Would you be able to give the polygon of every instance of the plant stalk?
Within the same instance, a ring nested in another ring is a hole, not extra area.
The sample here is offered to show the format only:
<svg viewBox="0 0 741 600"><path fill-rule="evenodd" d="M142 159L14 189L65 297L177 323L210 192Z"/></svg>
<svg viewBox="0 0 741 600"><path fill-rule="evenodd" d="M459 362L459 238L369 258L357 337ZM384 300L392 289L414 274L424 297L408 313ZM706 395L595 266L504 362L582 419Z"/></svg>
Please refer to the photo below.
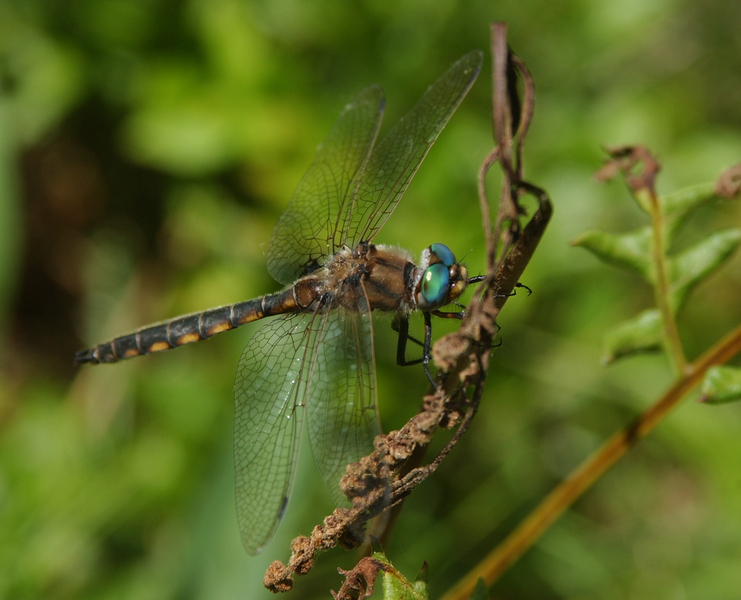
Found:
<svg viewBox="0 0 741 600"><path fill-rule="evenodd" d="M678 380L664 395L626 427L611 437L544 498L538 506L486 557L443 596L442 600L465 600L469 598L480 576L488 586L498 579L583 492L587 489L627 452L630 448L653 429L701 380L708 368L725 363L741 350L741 324L692 364L683 369Z"/></svg>
<svg viewBox="0 0 741 600"><path fill-rule="evenodd" d="M660 205L653 189L641 192L649 196L647 204L650 210L653 238L653 262L655 269L655 281L653 282L655 301L661 313L664 326L665 340L665 347L671 359L672 365L677 375L683 375L687 365L672 308L669 301L669 280L667 271L666 252L663 227L663 217Z"/></svg>

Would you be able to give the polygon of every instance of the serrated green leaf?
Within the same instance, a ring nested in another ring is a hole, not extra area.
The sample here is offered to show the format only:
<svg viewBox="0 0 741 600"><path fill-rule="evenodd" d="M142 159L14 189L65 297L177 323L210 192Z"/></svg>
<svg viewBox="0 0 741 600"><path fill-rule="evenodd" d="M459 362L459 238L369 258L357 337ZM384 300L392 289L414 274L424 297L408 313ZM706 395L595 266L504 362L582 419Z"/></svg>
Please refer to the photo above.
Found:
<svg viewBox="0 0 741 600"><path fill-rule="evenodd" d="M681 307L692 288L708 276L728 258L741 242L741 229L730 229L714 233L693 247L671 258L669 262L671 284L669 299L670 306L674 314Z"/></svg>
<svg viewBox="0 0 741 600"><path fill-rule="evenodd" d="M425 585L423 593L419 591L395 569L389 572L384 572L383 579L383 596L384 600L428 600Z"/></svg>
<svg viewBox="0 0 741 600"><path fill-rule="evenodd" d="M622 357L636 353L657 351L662 345L662 335L663 329L660 312L656 309L650 309L641 313L636 317L619 325L606 333L603 339L603 364L609 364Z"/></svg>
<svg viewBox="0 0 741 600"><path fill-rule="evenodd" d="M417 580L412 584L416 593L422 598L426 599L429 597L428 592L427 585L428 587L427 581Z"/></svg>
<svg viewBox="0 0 741 600"><path fill-rule="evenodd" d="M659 203L665 217L677 218L685 215L695 208L716 197L713 183L704 183L681 190L659 197Z"/></svg>
<svg viewBox="0 0 741 600"><path fill-rule="evenodd" d="M741 369L735 367L721 366L717 366L709 368L703 380L702 389L702 393L700 401L710 404L718 404L731 402L741 400Z"/></svg>
<svg viewBox="0 0 741 600"><path fill-rule="evenodd" d="M677 230L693 210L718 197L714 194L714 185L710 183L691 187L659 198L659 201L664 219L664 230L665 242L668 247L671 243Z"/></svg>
<svg viewBox="0 0 741 600"><path fill-rule="evenodd" d="M488 600L488 591L483 579L480 576L476 583L476 585L472 594L470 597L470 600Z"/></svg>
<svg viewBox="0 0 741 600"><path fill-rule="evenodd" d="M389 570L384 570L382 583L384 600L428 600L427 583L419 578L413 585L402 574L393 567L384 554L377 552L373 552L373 558L388 566Z"/></svg>
<svg viewBox="0 0 741 600"><path fill-rule="evenodd" d="M648 280L652 281L652 268L650 252L651 231L649 227L644 227L625 234L614 234L598 230L588 230L571 242L572 245L582 247L590 251L603 261L635 271Z"/></svg>

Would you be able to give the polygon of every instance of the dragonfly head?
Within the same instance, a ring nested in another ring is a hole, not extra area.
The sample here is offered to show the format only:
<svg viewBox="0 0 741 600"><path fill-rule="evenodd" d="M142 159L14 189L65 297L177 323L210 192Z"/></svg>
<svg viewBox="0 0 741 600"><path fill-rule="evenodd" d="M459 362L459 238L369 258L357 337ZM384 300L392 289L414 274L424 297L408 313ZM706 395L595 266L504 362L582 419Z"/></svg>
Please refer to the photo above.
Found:
<svg viewBox="0 0 741 600"><path fill-rule="evenodd" d="M460 296L465 289L468 282L467 270L465 266L459 264L451 250L443 244L435 243L424 250L421 255L420 266L423 272L415 291L415 300L418 308L424 311L430 311L435 310L451 302Z"/></svg>

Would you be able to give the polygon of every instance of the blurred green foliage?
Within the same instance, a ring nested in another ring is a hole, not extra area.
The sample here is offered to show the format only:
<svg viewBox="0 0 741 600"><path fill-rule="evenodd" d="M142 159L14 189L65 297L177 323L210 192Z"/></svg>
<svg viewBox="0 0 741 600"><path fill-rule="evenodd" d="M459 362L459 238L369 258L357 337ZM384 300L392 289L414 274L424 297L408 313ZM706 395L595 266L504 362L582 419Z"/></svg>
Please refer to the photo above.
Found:
<svg viewBox="0 0 741 600"><path fill-rule="evenodd" d="M675 373L683 373L686 364L680 341L671 335L676 328L676 317L692 290L714 273L734 254L741 240L741 229L731 228L709 233L705 238L679 253L671 253L675 235L693 211L713 200L720 201L721 197L715 194L711 185L696 186L665 197L654 194L654 181L647 186L629 182L626 174L626 183L630 187L633 198L651 223L624 233L617 233L593 229L584 232L572 241L573 245L587 249L602 261L633 271L653 287L656 303L664 306L645 310L638 315L613 327L604 336L603 363L608 364L619 358L642 352L653 352L663 348L669 353ZM621 168L628 174L634 166L646 174L657 165L652 157L646 155L638 164ZM611 169L620 159L606 165ZM633 149L632 153L644 151Z"/></svg>
<svg viewBox="0 0 741 600"><path fill-rule="evenodd" d="M600 185L592 180L604 144L643 143L656 153L663 165L660 193L711 180L741 156L740 4L730 0L639 2L582 1L390 2L192 0L2 0L0 9L0 598L51 598L267 598L260 581L269 561L288 558L288 543L332 510L327 492L303 451L292 502L276 539L254 560L242 552L234 514L231 451L232 382L237 360L253 326L183 349L118 365L73 369L73 351L151 321L276 290L264 267L264 251L271 229L318 145L346 101L369 83L381 83L387 94L386 127L395 121L452 62L472 48L487 49L490 20L508 21L511 45L534 74L539 99L526 150L526 176L551 193L556 216L523 280L535 294L511 299L501 317L503 346L495 351L486 397L471 429L439 471L409 498L385 553L402 573L413 573L427 560L432 598L448 588L526 514L529 508L610 434L651 402L672 378L664 356L631 358L606 369L599 366L601 334L652 303L639 278L609 269L567 242L590 226L617 231L638 227L642 218L619 184ZM740 407L685 404L597 484L499 581L493 593L510 598L735 598L741 588ZM477 273L483 268L483 244L475 192L475 171L491 144L488 66L429 154L400 205L376 240L418 250L443 241ZM680 322L680 334L690 360L741 320L740 258L736 257L692 293ZM422 370L396 368L394 335L381 319L376 326L379 390L384 429L399 427L415 410L426 385ZM350 568L358 558L335 549L294 586L294 598L324 597L341 583L335 567ZM699 208L693 226L676 232L680 250L740 221L736 202ZM456 324L436 323L436 336Z"/></svg>

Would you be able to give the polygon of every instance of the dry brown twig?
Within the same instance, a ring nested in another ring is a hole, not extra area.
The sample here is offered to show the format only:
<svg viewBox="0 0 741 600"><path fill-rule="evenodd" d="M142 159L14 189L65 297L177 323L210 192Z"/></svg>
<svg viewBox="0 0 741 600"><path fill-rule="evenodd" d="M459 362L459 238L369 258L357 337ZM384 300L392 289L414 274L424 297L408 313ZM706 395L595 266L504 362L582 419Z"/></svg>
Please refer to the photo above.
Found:
<svg viewBox="0 0 741 600"><path fill-rule="evenodd" d="M487 277L476 291L458 331L441 338L432 349L433 360L439 369L437 388L423 399L423 409L401 429L376 437L374 453L349 466L339 486L353 505L350 509L338 508L313 530L310 537L298 536L291 544L292 554L287 566L275 560L265 574L264 586L275 593L291 589L293 574L306 574L313 565L315 553L339 545L348 549L356 548L363 542L365 526L368 520L401 503L417 485L433 473L465 432L476 412L482 394L497 317L507 298L511 296L545 229L552 212L550 200L545 192L522 179L522 150L524 137L533 114L534 87L532 79L524 64L507 49L505 24L495 23L491 25L493 68L493 105L492 118L496 148L485 158L479 171L479 197L487 246ZM457 425L457 430L443 450L429 463L404 472L402 467L412 454L428 444L437 427L452 428ZM500 202L495 226L491 228L484 181L488 170L497 160L501 164L504 175ZM354 589L360 575L370 590L377 570L370 572L362 560L355 569L345 572L346 582L337 598L347 598L345 590ZM539 208L523 229L518 218L525 213L519 198L525 194L534 195ZM523 98L521 102L515 86L517 75L523 79Z"/></svg>

